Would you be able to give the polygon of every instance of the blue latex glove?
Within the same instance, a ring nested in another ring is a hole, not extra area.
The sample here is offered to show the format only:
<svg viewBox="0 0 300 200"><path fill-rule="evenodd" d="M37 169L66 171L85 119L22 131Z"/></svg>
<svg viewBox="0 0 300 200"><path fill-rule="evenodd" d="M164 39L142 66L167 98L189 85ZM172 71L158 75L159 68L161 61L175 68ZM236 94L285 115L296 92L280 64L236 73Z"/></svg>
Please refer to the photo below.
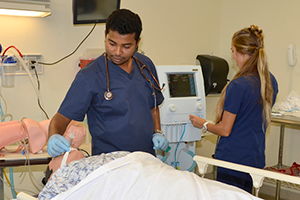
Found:
<svg viewBox="0 0 300 200"><path fill-rule="evenodd" d="M154 135L153 133L153 137L152 140L154 144L153 150L154 149L161 149L162 151L166 151L169 146L169 142L168 140L163 134L159 133L155 133Z"/></svg>
<svg viewBox="0 0 300 200"><path fill-rule="evenodd" d="M52 157L56 157L67 151L70 152L70 145L67 139L61 135L59 134L55 134L51 136L48 141L47 150L48 154Z"/></svg>

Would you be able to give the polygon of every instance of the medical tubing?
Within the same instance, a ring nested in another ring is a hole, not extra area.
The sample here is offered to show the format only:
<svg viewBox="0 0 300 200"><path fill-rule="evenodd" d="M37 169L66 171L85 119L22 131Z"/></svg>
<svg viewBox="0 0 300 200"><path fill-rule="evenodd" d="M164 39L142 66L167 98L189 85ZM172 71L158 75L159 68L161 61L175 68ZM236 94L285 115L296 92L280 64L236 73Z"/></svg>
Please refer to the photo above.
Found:
<svg viewBox="0 0 300 200"><path fill-rule="evenodd" d="M15 55L18 59L20 62L22 66L26 72L30 80L30 81L34 88L35 92L39 99L41 99L40 96L39 92L37 88L34 84L34 82L35 82L33 77L28 68L25 62L19 55Z"/></svg>
<svg viewBox="0 0 300 200"><path fill-rule="evenodd" d="M169 151L168 153L164 153L166 154L161 158L161 161L165 163L165 162L169 156L170 155Z"/></svg>
<svg viewBox="0 0 300 200"><path fill-rule="evenodd" d="M10 119L12 120L8 120L11 121L13 120L13 116L12 115L7 113L7 104L3 96L2 97L1 89L2 85L1 84L0 91L0 100L1 114L1 118L0 122L6 121L4 120L8 117L12 118ZM1 66L0 66L2 70L2 63L3 63L9 58L7 57L1 57ZM4 109L5 109L3 113L3 108L1 104L1 98L4 104Z"/></svg>
<svg viewBox="0 0 300 200"><path fill-rule="evenodd" d="M10 120L7 121L12 121L13 120L13 116L10 114L6 114L2 116L0 121L3 122L4 122L7 117L10 117Z"/></svg>
<svg viewBox="0 0 300 200"><path fill-rule="evenodd" d="M1 102L1 98L0 100L0 104L1 116L1 118L4 114Z"/></svg>
<svg viewBox="0 0 300 200"><path fill-rule="evenodd" d="M187 171L192 172L196 166L197 164L194 160L192 164L190 167L190 168L187 169ZM182 150L188 154L193 158L195 155L193 152L185 148Z"/></svg>
<svg viewBox="0 0 300 200"><path fill-rule="evenodd" d="M14 184L13 171L13 167L9 167L10 175L11 188L11 192L14 199L16 199L16 194L14 188Z"/></svg>
<svg viewBox="0 0 300 200"><path fill-rule="evenodd" d="M31 169L30 162L30 156L29 152L28 145L26 145L25 138L21 139L23 140L23 144L25 144L24 147L26 160L24 166L23 170L19 177L21 177L25 169L27 163L29 174L30 179L31 177L32 183L35 187L37 187L36 183L43 188L44 186L34 175ZM21 123L21 127L22 126L23 120L25 118L23 118L20 123ZM21 135L24 136L24 133L23 135L21 131ZM22 129L21 130L22 132Z"/></svg>
<svg viewBox="0 0 300 200"><path fill-rule="evenodd" d="M166 161L170 154L169 152L171 148L172 147L168 147L166 151L165 150L165 154L161 159L161 161L164 162Z"/></svg>
<svg viewBox="0 0 300 200"><path fill-rule="evenodd" d="M2 122L2 118L4 115L3 109L1 103L1 98L0 100L0 109L1 113L0 111L1 121L0 122Z"/></svg>
<svg viewBox="0 0 300 200"><path fill-rule="evenodd" d="M11 46L7 47L4 51L2 55L3 58L5 54L10 48L13 48L17 51L20 56L20 57L24 57L23 56L19 50L14 46Z"/></svg>
<svg viewBox="0 0 300 200"><path fill-rule="evenodd" d="M5 170L3 167L3 173L7 182L8 183L5 183L3 178L1 177L0 176L0 180L4 183L9 187L13 189L14 189L16 188L12 188L12 186L9 179L8 178ZM18 193L14 190L14 191L17 196Z"/></svg>
<svg viewBox="0 0 300 200"><path fill-rule="evenodd" d="M49 118L49 117L47 113L44 109L40 102L39 98L38 101L38 105L42 111L45 115L48 120ZM38 87L38 91L40 91L40 83L36 68L34 68L34 71L35 73L38 86L36 87Z"/></svg>
<svg viewBox="0 0 300 200"><path fill-rule="evenodd" d="M193 171L197 165L197 164L194 160L190 168L187 169L187 171L192 172L193 172Z"/></svg>
<svg viewBox="0 0 300 200"><path fill-rule="evenodd" d="M7 121L11 121L13 120L13 116L11 114L7 113L7 104L0 91L0 105L1 115L0 122L4 122L7 117L10 117L10 120ZM5 108L5 109L3 113L3 108L1 102L1 98L4 104Z"/></svg>
<svg viewBox="0 0 300 200"><path fill-rule="evenodd" d="M4 178L0 177L0 181L2 181L7 187L11 187L10 182L6 174L5 169L3 169L3 173L5 177L6 181L5 183ZM28 190L24 189L18 189L21 190L24 192L24 191L29 192L33 194L35 194L35 192L33 191ZM18 195L18 192L16 192L16 195ZM15 190L19 188L14 188Z"/></svg>
<svg viewBox="0 0 300 200"><path fill-rule="evenodd" d="M176 159L177 161L176 156L178 147L184 135L185 131L185 126L184 124L184 129L179 141L178 142L175 149L174 156L174 164L176 170L177 168L177 163Z"/></svg>
<svg viewBox="0 0 300 200"><path fill-rule="evenodd" d="M27 73L29 79L34 89L38 99L40 102L42 106L42 99L40 95L40 93L38 89L34 84L34 82L35 82L33 77L29 70L29 69L26 64L24 60L18 55L15 55L18 59L22 65L22 66Z"/></svg>

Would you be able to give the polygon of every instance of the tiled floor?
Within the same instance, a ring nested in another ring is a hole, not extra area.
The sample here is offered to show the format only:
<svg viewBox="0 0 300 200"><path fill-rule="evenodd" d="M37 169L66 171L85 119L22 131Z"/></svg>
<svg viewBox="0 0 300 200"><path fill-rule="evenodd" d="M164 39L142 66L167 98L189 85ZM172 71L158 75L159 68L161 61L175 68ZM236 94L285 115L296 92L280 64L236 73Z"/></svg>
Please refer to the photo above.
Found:
<svg viewBox="0 0 300 200"><path fill-rule="evenodd" d="M265 183L260 190L259 194L259 198L260 197L266 200L275 200L276 192L276 186L272 184L268 183ZM284 187L281 187L280 194L280 200L300 200L300 191L297 189L292 189Z"/></svg>

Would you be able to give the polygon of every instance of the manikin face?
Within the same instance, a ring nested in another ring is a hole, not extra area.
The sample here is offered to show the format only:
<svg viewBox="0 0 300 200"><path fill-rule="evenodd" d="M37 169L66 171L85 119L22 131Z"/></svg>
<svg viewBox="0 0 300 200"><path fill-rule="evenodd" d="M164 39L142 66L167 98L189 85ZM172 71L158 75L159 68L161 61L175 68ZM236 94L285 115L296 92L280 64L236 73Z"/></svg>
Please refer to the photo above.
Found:
<svg viewBox="0 0 300 200"><path fill-rule="evenodd" d="M236 49L233 44L231 44L232 56L233 59L235 60L238 67L240 69L244 66L245 62L251 57L247 54L242 54L236 51Z"/></svg>
<svg viewBox="0 0 300 200"><path fill-rule="evenodd" d="M134 53L138 46L138 44L140 40L136 43L135 37L135 33L128 34L122 35L120 34L116 31L112 31L110 30L106 36L105 39L105 43L106 53L107 55L109 60L110 60L115 64L121 67L126 67L131 59Z"/></svg>

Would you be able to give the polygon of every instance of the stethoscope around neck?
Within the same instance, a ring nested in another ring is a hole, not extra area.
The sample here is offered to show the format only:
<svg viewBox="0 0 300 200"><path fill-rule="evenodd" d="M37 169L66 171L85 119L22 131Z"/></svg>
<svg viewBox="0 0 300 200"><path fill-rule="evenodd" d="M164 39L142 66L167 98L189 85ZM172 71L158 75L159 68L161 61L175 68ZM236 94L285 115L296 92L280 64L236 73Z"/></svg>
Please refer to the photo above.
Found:
<svg viewBox="0 0 300 200"><path fill-rule="evenodd" d="M151 85L155 90L160 91L164 88L164 83L162 87L160 87L158 82L157 80L148 67L140 61L140 60L133 56L133 58L137 64L141 72L144 77ZM105 65L106 69L107 85L107 90L104 94L104 98L107 100L111 100L113 98L113 94L110 90L110 84L109 75L107 59L107 55L105 52ZM153 79L154 80L158 87L154 86L151 82L150 79L147 78L143 71L144 68L148 70L148 71L151 75ZM141 66L142 64L142 68Z"/></svg>

